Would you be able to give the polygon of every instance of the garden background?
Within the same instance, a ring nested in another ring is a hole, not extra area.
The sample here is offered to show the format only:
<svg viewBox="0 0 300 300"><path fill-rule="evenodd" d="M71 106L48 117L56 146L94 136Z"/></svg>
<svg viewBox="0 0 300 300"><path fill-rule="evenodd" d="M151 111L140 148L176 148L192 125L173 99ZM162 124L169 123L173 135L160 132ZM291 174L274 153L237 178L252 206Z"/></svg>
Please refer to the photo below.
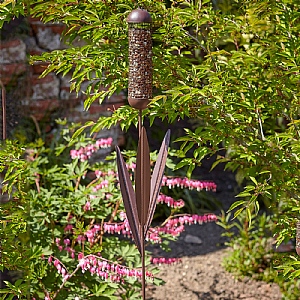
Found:
<svg viewBox="0 0 300 300"><path fill-rule="evenodd" d="M282 254L274 251L269 241L276 239L277 245L295 241L299 210L299 33L299 5L297 1L171 1L48 1L4 1L0 4L2 112L6 98L9 136L1 145L1 172L5 177L3 188L11 197L1 208L1 269L19 270L18 280L0 291L5 298L68 299L82 298L99 299L139 299L138 271L140 263L139 254L130 241L117 182L114 154L107 151L112 145L121 144L130 169L134 170L135 138L120 139L119 125L124 132L136 132L138 112L126 104L128 62L127 15L140 5L151 13L153 20L153 81L154 97L143 115L151 140L161 140L163 135L158 128L178 127L172 133L172 141L161 200L170 206L158 206L154 227L150 242L163 241L160 246L167 248L167 242L188 223L215 220L216 205L213 196L208 196L203 190L216 188L200 170L209 161L212 168L221 168L234 174L237 188L233 190L238 198L223 217L219 210L218 220L233 251L225 261L226 270L278 284L285 299L299 299L299 261L295 251ZM151 158L155 163L157 152L154 146ZM53 38L54 43L44 40L44 36ZM18 22L12 32L12 22ZM154 279L154 284L160 284L160 279ZM96 156L100 147L104 151Z"/></svg>

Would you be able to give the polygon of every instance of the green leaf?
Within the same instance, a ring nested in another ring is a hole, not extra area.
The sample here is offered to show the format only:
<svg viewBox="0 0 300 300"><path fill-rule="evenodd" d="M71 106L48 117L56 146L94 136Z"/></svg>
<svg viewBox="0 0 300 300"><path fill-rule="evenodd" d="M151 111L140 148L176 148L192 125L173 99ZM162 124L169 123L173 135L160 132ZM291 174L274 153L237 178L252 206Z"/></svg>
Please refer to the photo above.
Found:
<svg viewBox="0 0 300 300"><path fill-rule="evenodd" d="M238 217L245 208L246 207L243 207L234 212L234 219Z"/></svg>
<svg viewBox="0 0 300 300"><path fill-rule="evenodd" d="M76 130L72 137L71 142L77 138L80 134L82 134L85 129L94 125L95 123L92 121L88 121L90 122L86 122L86 124L80 128Z"/></svg>
<svg viewBox="0 0 300 300"><path fill-rule="evenodd" d="M239 201L235 201L230 207L227 212L231 211L238 207L239 206L243 205L244 207L246 202L247 201L241 200Z"/></svg>
<svg viewBox="0 0 300 300"><path fill-rule="evenodd" d="M255 178L251 176L249 176L249 177L253 183L257 186L258 184Z"/></svg>

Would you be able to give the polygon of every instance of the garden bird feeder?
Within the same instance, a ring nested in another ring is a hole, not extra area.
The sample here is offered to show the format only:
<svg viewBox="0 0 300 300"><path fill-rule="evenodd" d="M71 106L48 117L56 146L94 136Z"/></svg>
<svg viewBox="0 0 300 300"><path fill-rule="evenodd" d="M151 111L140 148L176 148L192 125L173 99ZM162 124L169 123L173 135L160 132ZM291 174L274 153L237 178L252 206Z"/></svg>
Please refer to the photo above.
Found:
<svg viewBox="0 0 300 300"><path fill-rule="evenodd" d="M128 81L129 79L128 88L128 101L131 106L137 109L145 109L152 97L152 68L153 70L152 61L152 20L150 15L145 9L136 9L130 13L127 19L129 30L128 34L129 42L129 72Z"/></svg>
<svg viewBox="0 0 300 300"><path fill-rule="evenodd" d="M157 200L160 190L167 157L170 134L170 130L168 130L161 145L155 165L151 177L151 168L150 153L146 130L142 123L142 112L148 105L152 97L152 43L151 39L152 21L150 14L146 10L140 9L136 9L131 12L127 19L129 26L129 71L128 100L129 104L134 108L139 110L139 139L137 152L136 167L134 179L135 183L135 188L133 187L129 173L122 155L118 146L116 148L119 183L129 225L136 245L141 255L142 261L142 291L143 299L146 300L145 291L145 240L155 211Z"/></svg>

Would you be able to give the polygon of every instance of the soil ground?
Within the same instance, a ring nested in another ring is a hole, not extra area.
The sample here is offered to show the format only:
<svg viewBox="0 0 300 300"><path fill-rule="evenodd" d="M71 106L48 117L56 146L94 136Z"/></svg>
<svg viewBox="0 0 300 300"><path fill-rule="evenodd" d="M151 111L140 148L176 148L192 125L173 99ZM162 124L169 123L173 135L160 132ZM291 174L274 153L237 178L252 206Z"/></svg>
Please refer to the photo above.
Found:
<svg viewBox="0 0 300 300"><path fill-rule="evenodd" d="M201 225L195 225L188 227L177 242L172 244L172 252L168 255L176 257L182 257L182 262L174 265L163 265L159 266L160 272L157 276L167 282L162 286L155 286L149 285L147 289L147 300L169 300L184 299L195 300L199 299L212 300L233 300L237 299L250 300L281 300L280 288L274 284L268 284L264 282L255 281L248 278L241 280L236 279L222 267L222 259L229 250L224 245L223 237L220 236L221 230L219 226L213 223ZM185 238L188 234L199 237L202 241L202 244L198 245L186 243Z"/></svg>
<svg viewBox="0 0 300 300"><path fill-rule="evenodd" d="M208 224L187 226L185 232L180 236L178 241L170 243L172 251L166 255L172 257L181 257L182 262L174 265L163 265L159 266L160 272L157 276L167 282L162 286L147 285L147 300L171 300L183 299L194 300L198 299L213 300L235 300L239 299L248 300L278 300L282 299L279 287L275 284L270 284L263 282L255 281L248 278L241 280L235 279L232 274L228 272L223 268L222 263L223 257L231 250L225 247L225 238L221 236L222 228L214 223L206 223ZM218 187L217 192L215 196L222 205L223 210L227 210L236 199L237 190L233 190L237 187L233 174L217 170L210 172L205 167L200 169L200 177L215 181ZM186 241L186 235L201 238L202 244L193 244ZM164 255L158 246L151 249L154 256ZM216 211L217 215L221 211Z"/></svg>

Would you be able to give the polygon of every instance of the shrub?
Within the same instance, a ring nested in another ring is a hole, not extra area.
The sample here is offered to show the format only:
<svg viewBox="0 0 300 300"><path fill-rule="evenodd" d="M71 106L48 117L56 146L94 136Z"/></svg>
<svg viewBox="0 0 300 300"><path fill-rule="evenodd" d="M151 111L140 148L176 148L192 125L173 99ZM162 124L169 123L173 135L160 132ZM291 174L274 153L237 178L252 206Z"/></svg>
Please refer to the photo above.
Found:
<svg viewBox="0 0 300 300"><path fill-rule="evenodd" d="M109 152L113 141L109 138L95 141L82 135L74 140L70 140L70 133L74 128L62 130L63 135L53 140L50 148L40 140L26 150L27 154L26 160L19 160L19 164L24 165L24 169L12 169L10 162L5 161L10 170L5 181L15 184L17 192L13 194L16 201L20 192L28 208L28 212L15 205L15 202L9 201L1 207L5 210L8 206L16 215L15 229L12 224L3 233L6 241L18 240L15 244L3 243L3 267L10 269L25 269L22 278L13 284L9 284L0 292L9 298L14 295L21 299L26 299L26 288L30 285L29 293L31 298L40 299L74 299L78 298L101 299L140 299L140 291L141 259L138 251L131 240L132 236L124 210L116 174L115 156ZM212 214L200 215L192 215L180 214L180 210L184 205L183 200L176 200L166 195L160 194L158 201L171 206L171 212L164 224L151 228L147 237L148 243L161 243L164 239L163 247L169 238L176 238L184 229L184 225L214 221L216 217ZM201 182L184 178L164 178L162 183L170 188L178 185L182 188L215 190L216 186L211 182ZM104 161L93 162L93 153L104 148L109 154ZM154 276L156 268L148 268L147 279L155 284L161 282ZM128 157L128 168L134 171L135 165L133 157ZM153 263L162 262L160 258L152 258ZM132 152L124 152L124 156L132 155ZM148 252L147 262L148 266L151 258ZM165 263L176 262L165 259ZM7 215L6 218L11 221L11 216ZM27 238L21 239L22 233Z"/></svg>

